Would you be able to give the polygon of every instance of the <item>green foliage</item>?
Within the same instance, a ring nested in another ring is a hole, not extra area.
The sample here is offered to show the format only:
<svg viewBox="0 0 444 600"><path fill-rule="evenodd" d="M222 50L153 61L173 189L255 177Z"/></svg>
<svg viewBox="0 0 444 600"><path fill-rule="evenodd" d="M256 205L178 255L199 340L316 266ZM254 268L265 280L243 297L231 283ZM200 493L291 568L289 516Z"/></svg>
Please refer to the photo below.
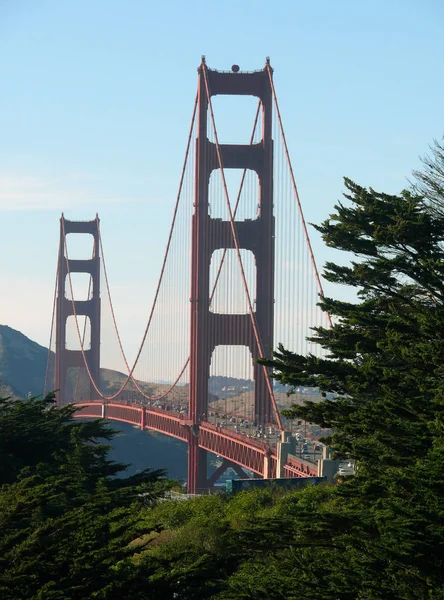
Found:
<svg viewBox="0 0 444 600"><path fill-rule="evenodd" d="M315 328L312 340L321 345L325 353L323 358L299 356L280 346L273 359L262 361L273 368L273 377L285 385L317 385L324 394L324 400L317 404L306 402L304 406L293 405L286 415L313 422L334 432L325 441L331 445L337 456L354 460L357 466L357 475L338 486L333 495L332 511L327 520L321 520L320 536L342 550L345 564L335 565L334 573L344 573L342 590L334 588L333 578L325 590L327 597L374 598L439 598L443 592L444 528L441 521L444 513L443 378L444 358L444 216L419 197L407 192L392 196L365 189L346 179L350 205L337 204L335 213L318 228L328 246L353 253L355 258L348 267L327 262L324 276L330 281L355 288L359 300L355 303L321 297L320 306L333 317L332 329ZM324 564L327 572L335 561L334 556ZM333 523L340 526L331 534Z"/></svg>
<svg viewBox="0 0 444 600"><path fill-rule="evenodd" d="M0 400L0 597L5 600L22 598L57 599L112 598L123 597L128 586L133 590L133 597L145 597L149 590L137 574L137 567L131 557L135 552L129 544L141 532L140 515L167 486L160 472L145 472L131 478L121 479L115 477L125 466L107 460L108 447L98 443L102 439L111 439L113 433L100 421L72 421L75 409L71 406L58 409L51 395L42 400L34 398L26 401Z"/></svg>
<svg viewBox="0 0 444 600"><path fill-rule="evenodd" d="M435 140L430 146L431 154L422 157L423 169L412 172L415 178L414 187L415 191L420 195L424 197L433 211L440 215L444 214L443 200L444 196L444 135L441 142Z"/></svg>

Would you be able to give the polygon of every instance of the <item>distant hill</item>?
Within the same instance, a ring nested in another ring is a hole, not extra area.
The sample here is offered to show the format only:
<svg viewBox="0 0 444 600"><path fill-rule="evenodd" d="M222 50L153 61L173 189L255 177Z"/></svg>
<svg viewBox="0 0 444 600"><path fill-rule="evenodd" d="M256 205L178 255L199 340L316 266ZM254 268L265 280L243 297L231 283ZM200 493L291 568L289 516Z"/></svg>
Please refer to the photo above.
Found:
<svg viewBox="0 0 444 600"><path fill-rule="evenodd" d="M26 398L30 392L33 396L42 394L45 386L46 368L48 356L48 349L31 340L19 331L5 325L0 325L0 396L13 396L19 398ZM106 369L101 369L100 378L100 383L104 393L110 394L119 389L126 378L125 374L114 370ZM146 394L151 392L153 387L149 384L139 383ZM136 389L134 385L130 383L127 388L131 391Z"/></svg>
<svg viewBox="0 0 444 600"><path fill-rule="evenodd" d="M215 400L218 398L228 398L254 389L254 382L251 380L239 379L231 377L221 376L211 376L209 383L209 392L215 396Z"/></svg>
<svg viewBox="0 0 444 600"><path fill-rule="evenodd" d="M5 325L0 325L0 384L6 392L8 389L13 396L22 398L26 397L30 391L34 396L43 393L48 353L47 349L31 340L20 332Z"/></svg>
<svg viewBox="0 0 444 600"><path fill-rule="evenodd" d="M254 390L254 380L241 379L223 376L214 376L210 378L209 387L209 392L218 398L228 398ZM281 393L285 394L293 388L290 386L284 385L274 381L273 386L275 393ZM297 389L297 392L304 394L318 394L317 389L305 387Z"/></svg>

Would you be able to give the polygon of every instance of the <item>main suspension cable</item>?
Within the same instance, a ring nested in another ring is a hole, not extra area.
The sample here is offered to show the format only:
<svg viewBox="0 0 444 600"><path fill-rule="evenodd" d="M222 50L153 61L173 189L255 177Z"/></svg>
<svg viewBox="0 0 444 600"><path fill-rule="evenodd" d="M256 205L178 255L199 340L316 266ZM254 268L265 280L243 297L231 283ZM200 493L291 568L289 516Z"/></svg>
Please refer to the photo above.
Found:
<svg viewBox="0 0 444 600"><path fill-rule="evenodd" d="M80 378L80 367L77 371L76 383L73 396L74 400L76 398L79 386ZM91 290L93 282L92 276L90 275L89 279L87 300L91 299ZM86 336L87 323L86 318L83 325L83 330L82 345L84 345ZM92 256L93 259L95 255L95 247L94 245ZM96 222L98 222L98 217L96 217Z"/></svg>
<svg viewBox="0 0 444 600"><path fill-rule="evenodd" d="M218 281L220 277L226 255L228 249L224 247L221 259L210 296L210 304L215 293ZM236 201L233 213L233 218L235 218L240 201L246 175L248 169L246 167L243 171L240 183ZM261 103L259 100L251 135L249 144L252 145L253 144L260 112Z"/></svg>
<svg viewBox="0 0 444 600"><path fill-rule="evenodd" d="M48 348L48 352L43 393L45 396L48 392L47 386L50 366L51 354L51 345L53 338L54 325L57 299L58 283L60 264L58 258L57 264L55 284L53 300L52 321L51 320L50 336ZM61 242L59 242L59 250L58 254L60 257ZM50 391L55 391L54 389Z"/></svg>

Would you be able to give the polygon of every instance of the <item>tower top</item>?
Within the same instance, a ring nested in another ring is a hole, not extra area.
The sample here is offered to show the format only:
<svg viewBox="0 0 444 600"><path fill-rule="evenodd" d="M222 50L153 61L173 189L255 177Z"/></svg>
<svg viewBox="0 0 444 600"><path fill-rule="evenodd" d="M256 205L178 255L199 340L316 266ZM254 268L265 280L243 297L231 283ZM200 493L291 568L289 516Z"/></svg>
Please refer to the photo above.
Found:
<svg viewBox="0 0 444 600"><path fill-rule="evenodd" d="M269 69L273 74L273 69L272 69L269 56L266 57L265 64L264 68L251 71L241 71L240 66L236 63L232 65L230 70L209 69L206 62L206 56L201 54L201 62L198 68L198 72L205 68L209 71L221 72L226 73L255 73L264 71Z"/></svg>

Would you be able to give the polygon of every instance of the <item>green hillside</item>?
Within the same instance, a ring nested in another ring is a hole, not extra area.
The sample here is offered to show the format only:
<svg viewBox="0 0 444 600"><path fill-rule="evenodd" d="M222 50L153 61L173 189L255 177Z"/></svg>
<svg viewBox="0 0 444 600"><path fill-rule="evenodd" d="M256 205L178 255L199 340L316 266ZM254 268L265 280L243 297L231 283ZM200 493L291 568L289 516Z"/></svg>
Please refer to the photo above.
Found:
<svg viewBox="0 0 444 600"><path fill-rule="evenodd" d="M0 325L0 394L11 395L23 398L27 396L29 392L34 395L42 394L44 387L48 350L42 346L31 340L20 332L5 325Z"/></svg>
<svg viewBox="0 0 444 600"><path fill-rule="evenodd" d="M100 368L100 388L103 392L103 393L108 395L114 393L119 390L127 378L127 375L118 371L105 368ZM139 387L148 395L153 391L151 385L143 382L137 381ZM136 386L130 381L126 387L127 390L136 392L137 390Z"/></svg>
<svg viewBox="0 0 444 600"><path fill-rule="evenodd" d="M20 332L5 325L0 325L0 396L12 396L24 399L30 391L32 395L39 395L43 393L45 380L48 350L30 339ZM100 386L107 395L118 390L126 379L126 375L117 371L106 369L101 369L100 378ZM139 384L146 394L151 392L151 385L144 383ZM137 388L130 382L126 388L131 391Z"/></svg>
<svg viewBox="0 0 444 600"><path fill-rule="evenodd" d="M0 382L0 398L16 398L18 397L14 392L10 386L4 383Z"/></svg>

